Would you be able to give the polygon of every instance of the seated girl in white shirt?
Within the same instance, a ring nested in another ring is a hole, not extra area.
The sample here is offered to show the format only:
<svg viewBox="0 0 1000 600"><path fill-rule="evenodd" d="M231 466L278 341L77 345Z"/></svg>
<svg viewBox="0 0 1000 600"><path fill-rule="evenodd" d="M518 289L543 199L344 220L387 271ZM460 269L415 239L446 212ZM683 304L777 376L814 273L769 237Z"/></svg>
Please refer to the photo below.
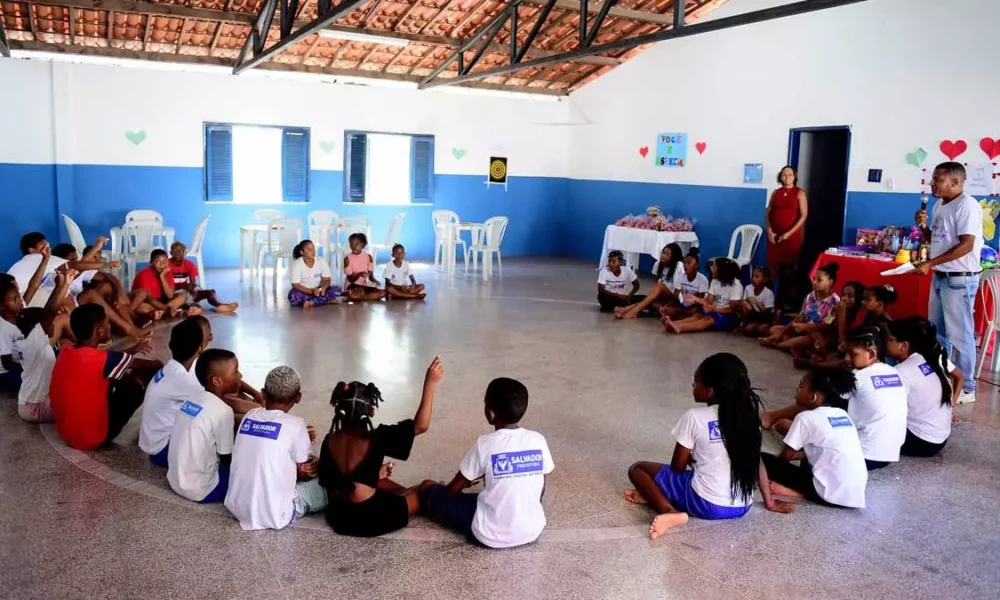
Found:
<svg viewBox="0 0 1000 600"><path fill-rule="evenodd" d="M384 267L383 275L387 299L416 299L421 300L426 297L424 285L417 283L409 264L405 259L405 247L401 244L395 244L392 249L392 260Z"/></svg>
<svg viewBox="0 0 1000 600"><path fill-rule="evenodd" d="M694 299L698 304L702 304L702 310L699 314L675 321L668 317L662 319L666 331L679 334L702 331L710 329L731 330L735 328L738 322L736 313L737 307L743 296L739 265L732 260L724 257L713 260L710 264L710 271L713 277L706 297Z"/></svg>
<svg viewBox="0 0 1000 600"><path fill-rule="evenodd" d="M912 317L899 321L889 322L888 327L887 354L898 361L896 368L905 384L908 395L907 428L905 440L900 450L903 456L932 457L943 449L950 435L953 420L952 409L963 387L965 377L948 358L945 350L938 340L936 327L923 317Z"/></svg>
<svg viewBox="0 0 1000 600"><path fill-rule="evenodd" d="M635 296L640 286L638 279L632 268L624 265L624 254L620 251L614 250L609 253L606 267L600 271L598 282L598 300L601 312L612 312L615 308L626 307L636 302L644 300L646 296Z"/></svg>
<svg viewBox="0 0 1000 600"><path fill-rule="evenodd" d="M662 306L666 306L676 299L674 281L677 272L682 271L683 252L678 244L672 242L662 249L660 258L656 273L657 279L651 292L645 299L625 307L615 308L616 319L631 319L646 315L651 316L658 316L656 309Z"/></svg>
<svg viewBox="0 0 1000 600"><path fill-rule="evenodd" d="M693 391L695 402L706 406L689 409L672 430L677 441L670 465L647 461L634 463L627 473L635 489L625 490L625 500L638 504L648 504L658 513L650 525L650 538L661 537L668 529L687 523L689 515L702 519L717 520L739 518L748 512L753 500L753 490L759 485L766 509L786 513L794 511L795 505L776 501L771 495L767 474L760 459L762 436L758 413L761 401L751 384L746 367L736 355L718 352L704 360L695 373Z"/></svg>
<svg viewBox="0 0 1000 600"><path fill-rule="evenodd" d="M780 455L762 454L762 460L771 481L769 490L775 495L792 498L804 498L826 505L864 509L867 470L858 433L846 411L836 405L844 404L843 396L855 392L856 382L854 374L845 367L812 371L802 378L795 396L796 403L802 410L792 422L784 439L784 447ZM801 461L799 467L790 463L794 460Z"/></svg>
<svg viewBox="0 0 1000 600"><path fill-rule="evenodd" d="M289 270L292 287L287 296L290 306L307 308L324 305L336 301L341 295L342 291L338 288L331 285L332 272L326 261L322 258L317 256L314 244L309 240L303 240L293 250L293 262Z"/></svg>
<svg viewBox="0 0 1000 600"><path fill-rule="evenodd" d="M674 287L675 295L668 304L660 307L659 311L661 318L680 319L697 314L702 305L698 302L708 293L709 283L708 278L703 274L699 272L700 264L700 250L695 246L689 250L688 254L683 260L683 269L675 272Z"/></svg>
<svg viewBox="0 0 1000 600"><path fill-rule="evenodd" d="M774 322L775 295L769 287L771 276L770 269L766 266L759 266L754 268L752 272L751 283L744 288L743 300L739 307L739 312L742 318L740 332L750 337L757 337L762 333L767 333Z"/></svg>

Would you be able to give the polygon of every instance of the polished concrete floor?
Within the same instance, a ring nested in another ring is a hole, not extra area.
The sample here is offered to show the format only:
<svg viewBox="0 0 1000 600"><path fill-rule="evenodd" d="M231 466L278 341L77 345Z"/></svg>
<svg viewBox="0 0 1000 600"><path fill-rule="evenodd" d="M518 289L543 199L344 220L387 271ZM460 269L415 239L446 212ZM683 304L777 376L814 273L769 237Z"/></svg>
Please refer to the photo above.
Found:
<svg viewBox="0 0 1000 600"><path fill-rule="evenodd" d="M571 262L510 260L503 281L458 277L452 282L432 271L417 272L431 292L427 302L323 307L309 311L289 310L283 297L239 284L234 271L209 271L210 284L242 304L237 316L211 316L216 346L236 351L245 378L259 387L271 367L287 363L303 374L305 399L294 411L323 432L330 422L329 392L339 379L374 380L386 400L376 419L389 422L413 415L424 371L435 354L443 359L447 375L439 390L431 431L417 440L410 462L398 464L395 478L408 485L424 478L449 479L477 436L488 431L480 407L488 380L501 374L524 380L532 395L524 424L546 435L556 464L545 500L549 528L538 543L514 550L490 551L473 547L422 518L388 538L365 541L335 536L320 518L310 517L283 531L245 532L218 507L198 507L171 494L164 477L137 449L137 416L111 449L83 454L65 448L50 426L30 426L17 420L15 401L0 397L0 599L352 598L996 598L1000 592L1000 394L995 386L981 382L978 403L959 407L962 419L943 454L934 459L907 460L870 477L867 510L849 511L804 504L792 516L767 513L758 503L745 518L728 522L693 521L654 542L646 538L650 512L623 502L627 465L638 459L668 461L673 447L672 424L692 404L690 379L701 358L724 349L742 356L769 406L789 401L798 379L787 357L726 334L710 333L671 338L653 321L618 322L595 311L593 265ZM167 326L157 329L157 354L165 359Z"/></svg>

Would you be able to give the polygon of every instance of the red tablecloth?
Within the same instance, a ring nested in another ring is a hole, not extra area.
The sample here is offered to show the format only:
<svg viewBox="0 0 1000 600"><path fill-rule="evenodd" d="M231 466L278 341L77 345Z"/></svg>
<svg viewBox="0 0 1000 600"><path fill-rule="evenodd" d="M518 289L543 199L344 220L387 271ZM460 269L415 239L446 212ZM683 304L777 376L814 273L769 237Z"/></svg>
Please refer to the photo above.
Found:
<svg viewBox="0 0 1000 600"><path fill-rule="evenodd" d="M819 257L810 272L810 278L819 267L835 261L839 265L836 288L838 295L844 283L851 281L857 281L868 287L887 284L893 286L897 294L897 301L888 307L889 314L896 320L916 315L927 317L932 275L920 276L912 274L884 277L880 275L881 272L898 266L893 260L822 253Z"/></svg>

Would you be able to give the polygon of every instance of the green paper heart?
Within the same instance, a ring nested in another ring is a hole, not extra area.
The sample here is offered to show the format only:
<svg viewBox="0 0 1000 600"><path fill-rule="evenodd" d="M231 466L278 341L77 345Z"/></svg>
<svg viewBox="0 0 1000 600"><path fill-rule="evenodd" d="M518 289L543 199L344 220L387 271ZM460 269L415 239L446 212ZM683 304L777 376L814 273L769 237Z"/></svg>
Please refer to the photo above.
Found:
<svg viewBox="0 0 1000 600"><path fill-rule="evenodd" d="M906 162L914 166L918 167L922 166L928 155L928 153L923 148L919 148L914 152L908 153L906 156Z"/></svg>
<svg viewBox="0 0 1000 600"><path fill-rule="evenodd" d="M321 149L324 153L329 154L333 152L336 146L336 143L332 141L323 141L319 144Z"/></svg>
<svg viewBox="0 0 1000 600"><path fill-rule="evenodd" d="M141 144L146 138L146 132L141 130L137 130L135 131L128 131L124 134L128 141L135 145Z"/></svg>
<svg viewBox="0 0 1000 600"><path fill-rule="evenodd" d="M466 155L466 150L462 148L456 147L452 148L452 152L453 156L456 160L460 160Z"/></svg>

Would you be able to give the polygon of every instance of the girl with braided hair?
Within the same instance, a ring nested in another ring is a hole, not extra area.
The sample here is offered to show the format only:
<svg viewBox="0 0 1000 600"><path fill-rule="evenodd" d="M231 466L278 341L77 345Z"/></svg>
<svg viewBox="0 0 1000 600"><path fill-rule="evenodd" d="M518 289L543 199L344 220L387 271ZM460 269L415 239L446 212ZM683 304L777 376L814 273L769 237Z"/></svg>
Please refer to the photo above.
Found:
<svg viewBox="0 0 1000 600"><path fill-rule="evenodd" d="M371 420L382 401L382 394L373 383L339 382L331 395L331 404L335 410L332 426L323 443L319 463L319 480L330 496L325 519L338 534L360 537L376 537L406 527L409 517L419 510L419 489L405 487L391 480L394 463L383 463L386 456L402 460L408 460L415 437L426 432L430 425L435 391L444 374L440 361L436 357L427 370L421 401L414 417L392 425L382 424L374 427Z"/></svg>

